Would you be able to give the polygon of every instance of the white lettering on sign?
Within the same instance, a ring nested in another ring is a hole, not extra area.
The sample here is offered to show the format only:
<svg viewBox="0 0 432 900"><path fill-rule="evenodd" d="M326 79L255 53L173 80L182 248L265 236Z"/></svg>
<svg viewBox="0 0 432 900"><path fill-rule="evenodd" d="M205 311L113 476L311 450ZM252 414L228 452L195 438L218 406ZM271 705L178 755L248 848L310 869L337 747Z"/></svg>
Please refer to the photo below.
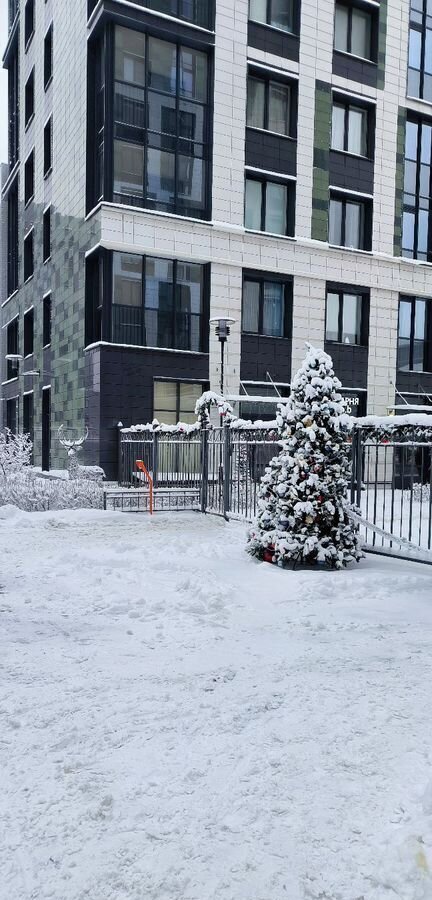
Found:
<svg viewBox="0 0 432 900"><path fill-rule="evenodd" d="M351 414L353 407L358 407L360 401L358 396L343 397L343 401L347 414Z"/></svg>

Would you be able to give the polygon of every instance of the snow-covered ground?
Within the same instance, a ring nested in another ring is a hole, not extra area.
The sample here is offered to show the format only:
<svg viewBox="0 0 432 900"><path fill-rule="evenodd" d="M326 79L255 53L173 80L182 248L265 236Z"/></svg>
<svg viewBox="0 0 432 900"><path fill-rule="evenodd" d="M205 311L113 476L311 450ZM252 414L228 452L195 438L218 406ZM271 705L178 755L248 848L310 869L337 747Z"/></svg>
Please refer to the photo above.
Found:
<svg viewBox="0 0 432 900"><path fill-rule="evenodd" d="M432 573L428 567L371 557L352 570L338 573L307 571L293 573L251 560L244 552L244 526L191 513L149 517L91 511L27 514L0 508L0 900L304 900L431 900L432 892Z"/></svg>

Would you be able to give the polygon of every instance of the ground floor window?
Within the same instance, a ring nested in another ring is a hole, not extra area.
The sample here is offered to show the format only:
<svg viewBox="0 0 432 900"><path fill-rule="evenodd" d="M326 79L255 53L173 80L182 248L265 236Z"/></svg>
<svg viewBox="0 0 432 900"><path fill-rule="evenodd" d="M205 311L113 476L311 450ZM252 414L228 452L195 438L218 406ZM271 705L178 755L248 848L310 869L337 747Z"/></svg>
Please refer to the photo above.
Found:
<svg viewBox="0 0 432 900"><path fill-rule="evenodd" d="M153 396L153 416L160 422L166 424L175 424L180 421L191 424L196 422L195 408L196 402L201 396L207 386L202 383L194 382L185 382L170 380L155 380Z"/></svg>
<svg viewBox="0 0 432 900"><path fill-rule="evenodd" d="M33 393L24 394L23 401L23 432L28 435L33 443L34 438L34 398Z"/></svg>
<svg viewBox="0 0 432 900"><path fill-rule="evenodd" d="M16 434L18 429L18 398L17 397L6 400L6 425L10 430L13 434Z"/></svg>
<svg viewBox="0 0 432 900"><path fill-rule="evenodd" d="M398 359L398 369L404 371L432 372L432 300L418 297L402 297L399 306Z"/></svg>

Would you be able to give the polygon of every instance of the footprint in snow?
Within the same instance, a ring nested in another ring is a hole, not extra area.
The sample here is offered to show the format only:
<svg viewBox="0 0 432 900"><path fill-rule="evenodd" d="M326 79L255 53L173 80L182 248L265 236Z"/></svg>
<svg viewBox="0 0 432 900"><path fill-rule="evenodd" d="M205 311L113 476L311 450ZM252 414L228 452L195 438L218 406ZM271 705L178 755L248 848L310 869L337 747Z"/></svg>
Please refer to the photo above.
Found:
<svg viewBox="0 0 432 900"><path fill-rule="evenodd" d="M236 674L235 670L228 670L224 673L212 676L211 678L204 687L204 691L209 692L213 692L218 684L230 682L235 678Z"/></svg>

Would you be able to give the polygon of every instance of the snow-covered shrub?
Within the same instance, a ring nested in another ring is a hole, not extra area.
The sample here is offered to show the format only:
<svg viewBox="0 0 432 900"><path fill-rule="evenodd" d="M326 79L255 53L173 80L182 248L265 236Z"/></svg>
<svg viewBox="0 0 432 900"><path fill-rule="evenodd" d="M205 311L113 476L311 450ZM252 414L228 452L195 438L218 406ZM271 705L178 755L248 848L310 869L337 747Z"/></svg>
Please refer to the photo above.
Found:
<svg viewBox="0 0 432 900"><path fill-rule="evenodd" d="M15 473L8 478L0 481L0 505L12 504L22 510L30 512L35 511L86 508L103 508L103 489L100 483L81 479L68 480L59 478L51 479L38 476L32 468Z"/></svg>
<svg viewBox="0 0 432 900"><path fill-rule="evenodd" d="M249 533L248 552L259 558L282 566L292 563L322 564L338 569L362 557L356 527L348 516L348 489L350 468L346 425L343 402L339 391L341 384L334 374L332 360L325 352L309 346L305 361L292 382L292 392L287 404L280 406L279 422L281 431L280 452L270 463L262 480L259 492L258 515L255 525Z"/></svg>
<svg viewBox="0 0 432 900"><path fill-rule="evenodd" d="M4 480L30 466L32 450L32 443L28 434L14 434L9 428L5 428L0 434L0 481Z"/></svg>

